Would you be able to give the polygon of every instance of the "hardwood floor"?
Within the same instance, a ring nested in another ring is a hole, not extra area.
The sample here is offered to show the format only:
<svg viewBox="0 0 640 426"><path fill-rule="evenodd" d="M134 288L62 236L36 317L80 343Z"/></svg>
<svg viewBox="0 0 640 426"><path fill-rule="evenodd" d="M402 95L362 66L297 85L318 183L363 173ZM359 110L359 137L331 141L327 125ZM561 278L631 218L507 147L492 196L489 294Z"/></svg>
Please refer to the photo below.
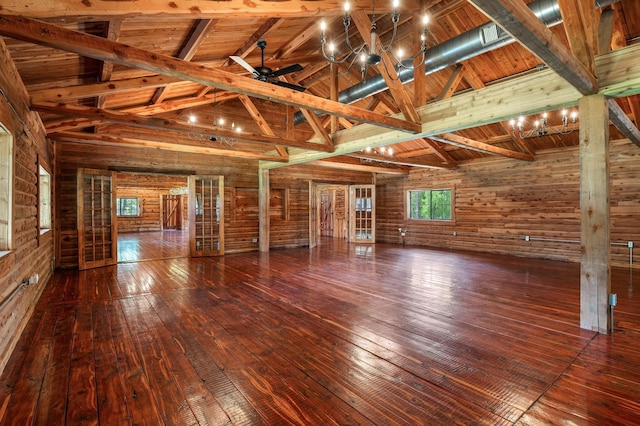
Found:
<svg viewBox="0 0 640 426"><path fill-rule="evenodd" d="M93 270L55 272L0 381L0 424L102 424L248 425L465 424L484 425L537 424L640 424L640 301L637 278L627 270L614 270L613 289L618 295L613 337L579 329L579 266L574 264L386 245L365 246L330 244L316 248L240 254L217 258L175 259L122 264Z"/></svg>
<svg viewBox="0 0 640 426"><path fill-rule="evenodd" d="M188 230L166 230L162 231L157 231L134 233L122 233L118 234L118 262L134 262L146 260L168 259L189 256L188 235Z"/></svg>

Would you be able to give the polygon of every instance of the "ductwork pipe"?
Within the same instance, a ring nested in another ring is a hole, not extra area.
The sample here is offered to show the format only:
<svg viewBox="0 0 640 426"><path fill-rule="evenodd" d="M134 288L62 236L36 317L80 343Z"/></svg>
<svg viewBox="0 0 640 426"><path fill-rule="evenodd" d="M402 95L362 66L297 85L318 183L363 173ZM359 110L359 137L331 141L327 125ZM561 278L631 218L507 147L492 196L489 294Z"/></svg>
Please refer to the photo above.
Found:
<svg viewBox="0 0 640 426"><path fill-rule="evenodd" d="M495 23L491 22L461 34L440 44L428 49L425 54L425 74L429 74L443 69L449 66L477 56L483 53L502 47L515 41L511 36ZM338 103L350 104L381 92L387 89L386 82L380 74L339 92ZM563 21L557 0L537 0L527 5L531 11L548 27L556 25ZM400 67L398 72L400 80L404 84L414 80L413 69ZM596 7L601 8L617 2L620 0L596 0ZM305 121L303 114L299 112L294 115L294 125L300 124ZM408 61L407 66L411 67L412 63Z"/></svg>

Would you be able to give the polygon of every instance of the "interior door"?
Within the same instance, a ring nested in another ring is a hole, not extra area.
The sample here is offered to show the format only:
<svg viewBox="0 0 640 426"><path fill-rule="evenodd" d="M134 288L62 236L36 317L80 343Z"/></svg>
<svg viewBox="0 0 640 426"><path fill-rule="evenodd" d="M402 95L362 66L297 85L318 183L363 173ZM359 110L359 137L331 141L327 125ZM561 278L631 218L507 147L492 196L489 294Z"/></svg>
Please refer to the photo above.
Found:
<svg viewBox="0 0 640 426"><path fill-rule="evenodd" d="M350 188L350 242L367 243L375 243L375 185L352 185Z"/></svg>
<svg viewBox="0 0 640 426"><path fill-rule="evenodd" d="M77 219L78 241L78 263L81 270L116 264L117 260L117 224L116 219L115 172L100 170L84 169L80 168L77 174Z"/></svg>
<svg viewBox="0 0 640 426"><path fill-rule="evenodd" d="M320 203L320 220L321 236L326 236L333 237L334 219L333 221L334 211L333 204L334 190L330 189L324 189L320 191L321 202Z"/></svg>
<svg viewBox="0 0 640 426"><path fill-rule="evenodd" d="M163 229L182 229L182 195L169 195L163 194L162 197Z"/></svg>
<svg viewBox="0 0 640 426"><path fill-rule="evenodd" d="M312 248L316 247L318 243L319 226L318 199L318 193L317 184L311 181L309 183L309 247Z"/></svg>
<svg viewBox="0 0 640 426"><path fill-rule="evenodd" d="M189 176L189 231L190 253L192 257L224 255L224 176Z"/></svg>

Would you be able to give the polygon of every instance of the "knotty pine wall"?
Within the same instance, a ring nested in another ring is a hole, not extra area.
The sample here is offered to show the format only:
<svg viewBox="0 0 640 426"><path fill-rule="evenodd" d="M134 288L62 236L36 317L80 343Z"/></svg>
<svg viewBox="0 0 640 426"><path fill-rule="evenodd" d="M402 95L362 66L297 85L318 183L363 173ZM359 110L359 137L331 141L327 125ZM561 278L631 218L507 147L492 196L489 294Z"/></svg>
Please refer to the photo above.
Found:
<svg viewBox="0 0 640 426"><path fill-rule="evenodd" d="M116 177L116 193L118 197L134 197L140 199L142 216L132 218L118 217L118 233L136 232L159 231L163 229L162 220L161 197L170 194L171 190L182 188L186 189L188 185L187 176L150 174L118 173ZM187 199L186 192L183 198L183 229L188 229Z"/></svg>
<svg viewBox="0 0 640 426"><path fill-rule="evenodd" d="M62 268L77 268L78 262L77 256L76 203L76 174L78 167L119 170L118 176L136 170L143 173L139 178L141 185L154 185L147 181L155 173L166 175L187 176L191 174L214 175L225 175L225 253L253 250L257 250L258 221L250 222L235 219L232 207L235 188L254 188L258 188L257 162L250 160L230 159L224 157L131 148L118 148L95 145L63 142L56 144L57 179L59 198L58 203L59 231L58 252L60 253L58 266ZM130 185L136 181L136 177L131 177ZM120 183L116 182L116 187L120 187Z"/></svg>
<svg viewBox="0 0 640 426"><path fill-rule="evenodd" d="M304 246L309 245L309 182L313 181L320 184L373 184L372 174L367 172L358 172L299 165L271 170L269 177L271 189L285 189L288 193L288 212L289 220L270 220L270 248L284 248Z"/></svg>
<svg viewBox="0 0 640 426"><path fill-rule="evenodd" d="M23 280L27 279L35 273L39 274L39 282L28 286L18 291L15 296L0 312L0 373L3 369L20 335L32 313L35 305L42 291L52 274L53 240L53 230L39 236L38 225L38 180L40 163L53 177L53 146L46 140L43 126L38 115L29 111L29 98L4 43L0 37L0 89L3 93L0 97L0 122L13 136L13 209L12 213L13 235L12 250L0 257L0 304L4 303Z"/></svg>
<svg viewBox="0 0 640 426"><path fill-rule="evenodd" d="M379 242L402 243L398 228L407 229L406 244L421 245L446 249L457 249L580 262L579 147L539 151L534 162L526 162L494 157L462 164L455 170L417 170L406 176L377 175L377 238ZM626 140L610 142L610 189L612 258L612 265L629 267L628 240L636 245L634 267L640 267L640 170L640 149ZM450 222L409 221L406 217L406 191L412 189L448 189L454 190L455 204L454 219ZM524 241L527 235L531 241Z"/></svg>

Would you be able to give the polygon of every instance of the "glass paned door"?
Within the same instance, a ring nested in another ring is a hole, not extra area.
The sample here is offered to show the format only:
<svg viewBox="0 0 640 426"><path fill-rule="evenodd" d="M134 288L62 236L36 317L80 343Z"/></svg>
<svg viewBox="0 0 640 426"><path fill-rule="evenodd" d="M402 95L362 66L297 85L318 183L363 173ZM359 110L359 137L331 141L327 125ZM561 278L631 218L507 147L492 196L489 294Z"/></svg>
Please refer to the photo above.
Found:
<svg viewBox="0 0 640 426"><path fill-rule="evenodd" d="M78 226L78 262L80 270L115 264L117 260L117 233L115 213L116 209L115 184L115 172L101 170L79 169L77 177L77 186L78 192L77 196L78 208L77 216Z"/></svg>
<svg viewBox="0 0 640 426"><path fill-rule="evenodd" d="M375 243L375 185L352 185L350 188L350 201L351 199L350 214L351 219L350 222L350 242L358 242Z"/></svg>
<svg viewBox="0 0 640 426"><path fill-rule="evenodd" d="M190 250L191 256L197 257L202 256L215 256L224 254L224 178L220 176L189 176L189 210Z"/></svg>

